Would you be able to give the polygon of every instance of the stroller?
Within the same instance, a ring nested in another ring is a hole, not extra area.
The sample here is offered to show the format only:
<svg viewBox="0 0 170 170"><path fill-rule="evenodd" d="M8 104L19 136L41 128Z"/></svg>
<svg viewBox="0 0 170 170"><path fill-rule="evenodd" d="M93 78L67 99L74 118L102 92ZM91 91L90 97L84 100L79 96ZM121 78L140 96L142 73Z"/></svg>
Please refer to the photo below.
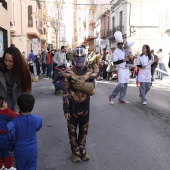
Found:
<svg viewBox="0 0 170 170"><path fill-rule="evenodd" d="M60 73L60 70L65 70L66 68L66 66L64 65L58 65L60 66L56 66L54 69L54 73L52 74L54 74L54 78L53 82L55 89L55 94L58 94L56 93L61 91L59 90L63 90L64 86L64 78L65 80L64 76Z"/></svg>

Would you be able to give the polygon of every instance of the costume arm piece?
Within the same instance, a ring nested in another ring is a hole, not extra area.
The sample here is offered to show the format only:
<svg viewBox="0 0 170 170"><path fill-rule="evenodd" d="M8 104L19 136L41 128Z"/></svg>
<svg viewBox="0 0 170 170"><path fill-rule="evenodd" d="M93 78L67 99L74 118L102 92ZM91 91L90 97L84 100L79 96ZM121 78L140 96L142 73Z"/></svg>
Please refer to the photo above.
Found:
<svg viewBox="0 0 170 170"><path fill-rule="evenodd" d="M13 122L9 122L7 125L7 143L9 148L9 152L10 150L12 152L14 149L15 144L16 140L16 128L14 123Z"/></svg>
<svg viewBox="0 0 170 170"><path fill-rule="evenodd" d="M86 94L91 96L92 95L95 93L95 87L93 82L84 82L84 80L80 78L76 80L72 80L72 86L76 89L81 91Z"/></svg>
<svg viewBox="0 0 170 170"><path fill-rule="evenodd" d="M68 79L65 79L63 93L63 108L64 114L71 112L69 110L69 103L70 105L69 98L69 93L68 89L69 85Z"/></svg>

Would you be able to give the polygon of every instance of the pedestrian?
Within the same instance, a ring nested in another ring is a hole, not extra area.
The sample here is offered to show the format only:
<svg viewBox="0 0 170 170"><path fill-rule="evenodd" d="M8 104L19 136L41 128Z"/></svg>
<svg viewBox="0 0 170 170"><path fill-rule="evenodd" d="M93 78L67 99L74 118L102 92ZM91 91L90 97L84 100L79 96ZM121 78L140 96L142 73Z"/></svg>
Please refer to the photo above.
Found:
<svg viewBox="0 0 170 170"><path fill-rule="evenodd" d="M154 54L154 50L151 50L151 56L152 54L154 58L154 62L151 66L151 81L154 81L155 69L157 68L159 60L158 56Z"/></svg>
<svg viewBox="0 0 170 170"><path fill-rule="evenodd" d="M40 60L42 68L42 73L45 74L46 68L46 54L47 54L44 48L43 47L42 52L40 58Z"/></svg>
<svg viewBox="0 0 170 170"><path fill-rule="evenodd" d="M52 50L48 49L47 48L48 52L46 56L46 60L47 70L47 76L50 80L52 77L53 63L54 52L53 48Z"/></svg>
<svg viewBox="0 0 170 170"><path fill-rule="evenodd" d="M154 58L151 54L150 52L150 48L149 45L143 45L142 50L142 54L138 56L137 55L136 64L139 69L138 81L140 82L139 92L140 92L139 96L141 99L143 105L146 105L147 103L146 95L150 89L151 85L151 64L155 63L154 62Z"/></svg>
<svg viewBox="0 0 170 170"><path fill-rule="evenodd" d="M158 60L159 58L158 68L162 71L158 71L158 79L162 80L163 78L164 73L160 72L163 71L164 71L164 66L163 61L164 57L162 51L162 49L159 49L158 52Z"/></svg>
<svg viewBox="0 0 170 170"><path fill-rule="evenodd" d="M108 60L105 60L103 66L103 79L107 79L107 70L108 64Z"/></svg>
<svg viewBox="0 0 170 170"><path fill-rule="evenodd" d="M13 152L14 150L14 156L17 170L24 170L28 169L31 170L35 170L37 165L37 154L38 150L37 145L36 133L42 126L42 118L39 117L32 114L31 113L34 107L35 99L32 95L27 93L22 93L24 94L19 95L17 99L17 103L19 107L20 112L20 116L17 117L7 124L7 138L9 145L10 151Z"/></svg>
<svg viewBox="0 0 170 170"><path fill-rule="evenodd" d="M103 65L101 60L100 58L99 67L99 77L98 75L97 80L102 80L103 78Z"/></svg>
<svg viewBox="0 0 170 170"><path fill-rule="evenodd" d="M69 48L66 54L67 65L68 64L70 66L72 66L73 60L73 53L71 49L72 48Z"/></svg>
<svg viewBox="0 0 170 170"><path fill-rule="evenodd" d="M28 56L28 61L29 69L32 74L34 74L33 65L33 64L35 60L35 59L34 55L33 50L31 50Z"/></svg>
<svg viewBox="0 0 170 170"><path fill-rule="evenodd" d="M138 79L139 69L138 67L135 67L133 71L133 77L137 78L136 79L136 87L139 87L139 83Z"/></svg>
<svg viewBox="0 0 170 170"><path fill-rule="evenodd" d="M112 72L113 62L110 60L108 60L108 65L106 69L107 73L107 80L109 81L112 76ZM107 61L107 60L106 59L106 61Z"/></svg>
<svg viewBox="0 0 170 170"><path fill-rule="evenodd" d="M170 57L169 58L168 66L170 69ZM168 54L170 55L170 53Z"/></svg>
<svg viewBox="0 0 170 170"><path fill-rule="evenodd" d="M53 59L54 64L56 64L54 67L57 65L63 65L67 64L66 55L66 47L65 46L61 46L61 50L56 52Z"/></svg>
<svg viewBox="0 0 170 170"><path fill-rule="evenodd" d="M35 58L34 62L36 66L37 75L40 75L41 72L40 67L40 63L39 59L37 55L34 56Z"/></svg>
<svg viewBox="0 0 170 170"><path fill-rule="evenodd" d="M0 170L16 170L16 168L12 167L13 163L13 154L9 152L7 140L6 127L8 123L9 122L14 118L18 116L20 114L15 114L12 110L8 108L8 105L4 97L0 96ZM4 160L4 167L3 164L3 158Z"/></svg>
<svg viewBox="0 0 170 170"><path fill-rule="evenodd" d="M55 67L61 65L67 65L66 54L66 47L65 46L61 46L61 50L57 51L54 55L53 60L53 72L55 72ZM54 80L54 76L53 74L53 78Z"/></svg>
<svg viewBox="0 0 170 170"><path fill-rule="evenodd" d="M16 106L17 96L20 94L24 92L28 92L30 93L32 89L32 84L30 72L27 65L18 48L14 47L9 47L4 53L2 58L0 70L0 96L2 96L7 100L8 106L10 109L15 111L16 113L17 111L17 104Z"/></svg>
<svg viewBox="0 0 170 170"><path fill-rule="evenodd" d="M117 48L113 53L113 62L115 66L116 64L116 68L118 72L118 84L112 93L109 97L109 100L110 104L114 104L114 100L119 93L120 93L119 102L123 104L128 104L129 102L125 100L125 97L129 80L129 68L130 67L126 66L126 62L129 61L129 56L125 57L125 51L123 47L124 43L123 42L122 33L118 31L114 35L117 42Z"/></svg>
<svg viewBox="0 0 170 170"><path fill-rule="evenodd" d="M98 67L94 62L93 64L93 68L89 69L85 64L86 60L86 54L84 46L80 46L75 49L74 58L75 63L73 67L69 70L64 71L63 74L64 78L65 76L65 87L63 93L63 108L65 117L67 120L68 133L70 141L72 153L72 161L75 162L79 162L82 160L86 161L90 159L89 155L86 152L86 137L88 132L89 118L90 100L90 96L94 94L95 90L94 80L98 75ZM78 131L77 133L77 129L79 129Z"/></svg>

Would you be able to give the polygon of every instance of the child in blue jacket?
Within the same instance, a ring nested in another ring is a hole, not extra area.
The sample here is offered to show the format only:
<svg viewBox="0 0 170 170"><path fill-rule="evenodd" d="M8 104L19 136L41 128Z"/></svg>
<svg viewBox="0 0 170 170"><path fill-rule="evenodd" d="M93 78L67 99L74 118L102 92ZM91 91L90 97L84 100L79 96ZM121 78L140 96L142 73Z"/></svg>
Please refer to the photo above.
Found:
<svg viewBox="0 0 170 170"><path fill-rule="evenodd" d="M36 133L42 126L42 120L43 119L38 116L33 115L30 113L33 109L35 101L34 97L30 94L24 93L17 98L17 104L19 108L20 112L20 116L17 117L7 124L7 135L9 143L10 150L13 151L14 149L14 154L16 165L17 170L35 170L37 165L37 154L38 150L37 145Z"/></svg>

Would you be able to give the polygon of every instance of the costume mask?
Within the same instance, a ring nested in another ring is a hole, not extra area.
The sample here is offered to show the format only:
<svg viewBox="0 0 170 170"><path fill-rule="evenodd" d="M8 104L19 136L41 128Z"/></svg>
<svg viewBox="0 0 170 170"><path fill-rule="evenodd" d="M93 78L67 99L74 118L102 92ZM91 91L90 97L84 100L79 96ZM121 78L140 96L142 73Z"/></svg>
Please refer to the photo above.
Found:
<svg viewBox="0 0 170 170"><path fill-rule="evenodd" d="M81 47L77 47L75 50L74 56L75 64L75 65L79 67L83 67L85 65L86 57L85 48L84 48L80 46Z"/></svg>
<svg viewBox="0 0 170 170"><path fill-rule="evenodd" d="M74 57L75 63L75 65L79 67L83 67L85 63L86 57L87 56L80 56L82 57L76 56Z"/></svg>

